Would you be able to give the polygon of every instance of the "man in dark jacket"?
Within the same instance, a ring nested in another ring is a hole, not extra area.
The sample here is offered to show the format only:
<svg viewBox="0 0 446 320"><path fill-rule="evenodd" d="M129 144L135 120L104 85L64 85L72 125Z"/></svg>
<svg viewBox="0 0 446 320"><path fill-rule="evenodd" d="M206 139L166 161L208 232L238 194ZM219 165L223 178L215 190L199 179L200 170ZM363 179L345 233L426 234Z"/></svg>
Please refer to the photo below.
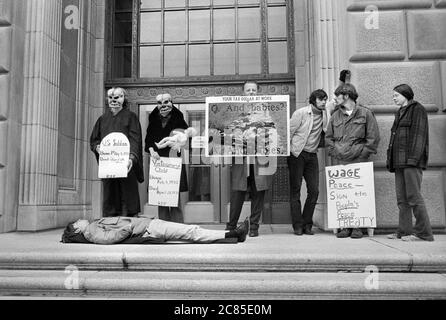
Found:
<svg viewBox="0 0 446 320"><path fill-rule="evenodd" d="M118 132L122 133L129 139L130 145L130 151L128 167L128 174L127 178L102 179L103 189L103 217L120 216L136 216L140 211L140 202L138 188L138 182L144 182L142 154L142 137L140 123L137 115L128 109L128 103L126 91L120 87L115 87L108 90L108 110L98 119L93 128L90 138L90 147L98 161L100 150L100 146L102 139L112 132Z"/></svg>
<svg viewBox="0 0 446 320"><path fill-rule="evenodd" d="M329 122L326 133L326 144L329 156L331 156L333 165L343 165L368 161L370 155L375 154L380 140L378 125L374 115L371 110L362 106L357 103L358 95L354 86L350 84L345 84L338 87L335 92L337 105L339 106L333 114ZM347 237L356 238L362 238L363 234L359 228L346 228L337 233L337 238L343 238Z"/></svg>
<svg viewBox="0 0 446 320"><path fill-rule="evenodd" d="M170 136L176 130L187 130L189 127L185 121L182 112L175 107L172 102L172 98L170 94L165 93L157 96L157 108L150 114L145 141L145 152L149 153L151 157L158 159L161 157L181 157L179 150L175 150L169 146L163 148L159 148L159 143L165 138ZM176 207L169 207L159 206L158 210L159 218L163 220L183 223L184 219L180 204ZM188 186L185 165L183 164L182 166L180 182L180 188L179 193L188 191Z"/></svg>
<svg viewBox="0 0 446 320"><path fill-rule="evenodd" d="M399 226L397 232L388 236L391 239L401 239L405 241L421 240L434 241L431 226L424 201L420 191L423 171L427 168L429 143L429 133L427 112L421 104L413 100L414 96L413 90L405 83L394 88L393 101L401 108L396 112L394 122L391 131L391 135L389 145L387 152L387 169L391 172L395 172L395 184L397 201L399 209ZM416 224L412 233L412 210L416 220Z"/></svg>

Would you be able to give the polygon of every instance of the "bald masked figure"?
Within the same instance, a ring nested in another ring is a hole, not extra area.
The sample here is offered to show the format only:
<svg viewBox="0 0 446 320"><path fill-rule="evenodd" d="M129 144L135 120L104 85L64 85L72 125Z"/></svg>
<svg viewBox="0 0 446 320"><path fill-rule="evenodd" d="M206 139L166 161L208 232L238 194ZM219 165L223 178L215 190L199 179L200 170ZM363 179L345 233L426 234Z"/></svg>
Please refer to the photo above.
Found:
<svg viewBox="0 0 446 320"><path fill-rule="evenodd" d="M98 119L93 128L90 138L90 147L96 157L97 162L99 160L100 144L103 138L109 134L115 132L123 133L128 139L130 143L130 152L128 166L128 174L127 178L102 179L103 189L103 217L124 216L136 216L140 211L140 202L138 190L138 182L144 182L142 154L142 135L139 120L136 114L129 110L126 91L120 87L115 87L108 90L107 95L109 109Z"/></svg>

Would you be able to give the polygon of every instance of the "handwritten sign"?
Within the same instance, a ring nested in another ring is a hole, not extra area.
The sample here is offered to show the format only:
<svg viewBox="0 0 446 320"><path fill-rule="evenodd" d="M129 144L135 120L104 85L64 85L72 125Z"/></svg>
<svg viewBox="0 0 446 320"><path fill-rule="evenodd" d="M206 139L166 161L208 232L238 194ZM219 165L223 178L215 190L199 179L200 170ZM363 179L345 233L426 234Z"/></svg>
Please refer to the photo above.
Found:
<svg viewBox="0 0 446 320"><path fill-rule="evenodd" d="M290 152L289 125L290 116L289 95L270 95L268 96L238 96L206 97L206 141L212 141L212 152L207 144L206 147L206 156L228 157L237 156L289 156Z"/></svg>
<svg viewBox="0 0 446 320"><path fill-rule="evenodd" d="M327 192L328 212L328 228L372 228L376 227L376 219L374 181L373 163L370 162L354 164L326 167Z"/></svg>
<svg viewBox="0 0 446 320"><path fill-rule="evenodd" d="M98 176L100 179L109 178L122 178L127 177L130 148L130 143L127 137L122 133L114 132L103 138L100 145L99 160Z"/></svg>
<svg viewBox="0 0 446 320"><path fill-rule="evenodd" d="M151 158L150 161L148 195L148 203L151 205L159 206L178 207L180 179L181 174L182 158L172 158L162 157L158 160Z"/></svg>

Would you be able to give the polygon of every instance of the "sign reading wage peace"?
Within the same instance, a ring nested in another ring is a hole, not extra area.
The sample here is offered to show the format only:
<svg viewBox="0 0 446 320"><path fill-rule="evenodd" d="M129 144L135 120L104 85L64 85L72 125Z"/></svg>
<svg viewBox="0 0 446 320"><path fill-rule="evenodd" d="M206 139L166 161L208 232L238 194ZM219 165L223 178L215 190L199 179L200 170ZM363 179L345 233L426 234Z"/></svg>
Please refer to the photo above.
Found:
<svg viewBox="0 0 446 320"><path fill-rule="evenodd" d="M180 181L182 162L182 158L173 158L161 157L158 161L151 156L150 161L149 175L148 192L148 204L158 206L178 207Z"/></svg>
<svg viewBox="0 0 446 320"><path fill-rule="evenodd" d="M98 176L100 179L109 178L123 178L127 177L130 148L130 144L128 138L122 133L115 132L109 134L103 138L100 145L99 160Z"/></svg>
<svg viewBox="0 0 446 320"><path fill-rule="evenodd" d="M270 95L268 96L234 96L212 97L206 98L206 138L210 143L205 146L206 156L220 156L224 157L241 156L289 156L290 152L289 125L290 118L289 95Z"/></svg>
<svg viewBox="0 0 446 320"><path fill-rule="evenodd" d="M376 222L373 162L365 162L355 164L334 166L326 167L327 194L328 216L328 228L376 228Z"/></svg>

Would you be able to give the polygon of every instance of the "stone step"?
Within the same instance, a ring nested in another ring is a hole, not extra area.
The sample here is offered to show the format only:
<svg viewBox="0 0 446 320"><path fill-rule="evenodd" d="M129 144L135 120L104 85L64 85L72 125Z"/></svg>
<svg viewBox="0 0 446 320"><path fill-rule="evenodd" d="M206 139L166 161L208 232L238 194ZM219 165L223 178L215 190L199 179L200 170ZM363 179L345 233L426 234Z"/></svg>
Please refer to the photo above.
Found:
<svg viewBox="0 0 446 320"><path fill-rule="evenodd" d="M446 275L430 273L382 273L346 272L329 273L309 272L248 272L171 272L127 271L123 272L109 271L79 271L71 269L66 270L0 270L0 298L10 298L25 299L35 297L60 298L142 299L237 299L264 299L268 300L275 299L446 299Z"/></svg>
<svg viewBox="0 0 446 320"><path fill-rule="evenodd" d="M150 245L136 248L127 246L124 251L118 246L114 246L112 251L110 246L105 246L103 251L90 251L69 250L65 252L8 252L0 255L0 270L16 269L31 270L59 270L71 265L83 270L132 271L198 271L291 272L318 272L363 271L370 266L378 268L380 272L446 272L446 260L444 256L438 256L433 259L427 255L410 255L396 252L376 254L369 252L351 254L327 253L316 252L312 253L249 252L232 250L224 245L180 245L181 249L175 248L174 252L166 245L162 246ZM78 247L83 245L69 245Z"/></svg>

